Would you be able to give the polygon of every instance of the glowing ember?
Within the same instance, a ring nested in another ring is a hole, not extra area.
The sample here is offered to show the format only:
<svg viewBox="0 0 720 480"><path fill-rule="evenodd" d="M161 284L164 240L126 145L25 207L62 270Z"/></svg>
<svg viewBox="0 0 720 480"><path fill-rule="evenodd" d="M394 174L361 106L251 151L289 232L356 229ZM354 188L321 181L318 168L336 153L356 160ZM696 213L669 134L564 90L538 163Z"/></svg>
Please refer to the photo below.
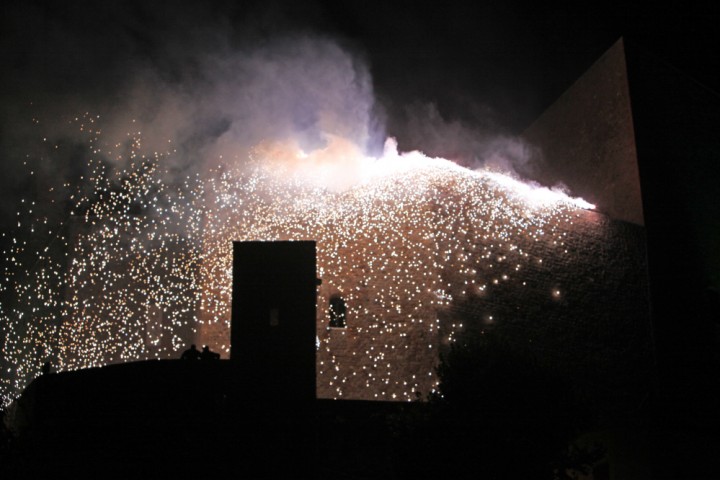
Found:
<svg viewBox="0 0 720 480"><path fill-rule="evenodd" d="M352 142L329 136L325 148L305 153L293 143L260 145L249 161L209 169L207 177L191 176L176 184L166 183L165 161L173 152L144 154L139 133L129 135L130 144L103 145L91 118L78 119L93 153L84 182L73 191L64 185L73 211L59 222L50 221L34 204L23 203L18 215L18 233L6 254L6 270L0 293L14 301L2 303L3 364L2 405L8 405L49 356L60 371L149 358L175 358L195 336L227 355L229 349L231 241L316 239L318 247L318 276L324 280L318 296L318 391L321 396L340 397L349 389L366 388L365 398L410 399L435 387L435 356L425 353L452 339L460 324L443 330L438 314L460 296L485 294L488 284L509 282L509 274L493 275L493 263L504 262L518 271L531 262L541 262L521 246L546 236L562 251L564 242L554 225L572 222L579 209L593 206L556 191L532 187L499 173L466 170L447 160L427 157L417 152L398 154L395 143L388 141L382 158L366 158ZM347 328L329 328L329 298L339 294L347 305ZM125 161L127 168L111 172L101 156ZM560 299L560 288L550 294Z"/></svg>

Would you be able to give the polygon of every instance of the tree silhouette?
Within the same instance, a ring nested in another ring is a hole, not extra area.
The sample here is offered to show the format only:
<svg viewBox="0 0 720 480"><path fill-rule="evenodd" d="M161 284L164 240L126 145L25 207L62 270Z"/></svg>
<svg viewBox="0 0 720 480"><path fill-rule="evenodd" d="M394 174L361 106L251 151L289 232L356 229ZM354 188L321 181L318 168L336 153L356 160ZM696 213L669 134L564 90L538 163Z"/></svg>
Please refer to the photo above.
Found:
<svg viewBox="0 0 720 480"><path fill-rule="evenodd" d="M465 334L443 355L437 371L440 379L439 392L430 395L427 404L409 410L398 418L395 429L398 452L398 477L405 478L437 474L448 478L562 478L570 464L584 464L583 455L576 449L569 455L571 441L587 427L589 418L576 401L570 380L555 375L530 353L493 334L484 333L475 335ZM596 458L598 450L591 452Z"/></svg>

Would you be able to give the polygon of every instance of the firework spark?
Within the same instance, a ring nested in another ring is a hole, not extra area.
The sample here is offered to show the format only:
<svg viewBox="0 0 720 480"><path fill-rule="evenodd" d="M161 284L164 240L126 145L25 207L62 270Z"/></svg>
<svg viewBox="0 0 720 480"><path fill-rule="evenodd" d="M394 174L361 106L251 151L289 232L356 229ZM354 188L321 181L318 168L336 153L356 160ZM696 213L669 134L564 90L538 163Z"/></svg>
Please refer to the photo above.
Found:
<svg viewBox="0 0 720 480"><path fill-rule="evenodd" d="M291 142L260 145L249 159L230 166L227 161L200 174L169 183L165 165L174 152L144 152L141 132L130 133L124 142L104 143L93 118L86 116L76 120L87 137L90 154L86 174L78 185L53 187L64 191L70 205L53 220L41 210L46 206L26 201L18 213L18 231L5 253L6 263L2 303L2 404L6 406L39 371L41 363L51 357L60 371L152 358L173 358L195 337L229 354L232 242L247 240L316 240L319 277L324 280L318 296L318 396L341 397L353 392L354 397L409 400L435 387L436 354L427 354L452 338L463 325L441 326L440 313L460 297L483 294L532 262L543 262L528 250L529 242L553 242L558 252L565 250L561 224L571 224L582 208L593 207L559 192L532 187L497 172L467 170L445 159L427 157L418 152L400 154L391 140L380 158L365 157L350 141L328 136L326 147L306 153ZM339 295L347 306L347 327L330 328L329 301ZM126 166L112 170L105 158ZM494 268L501 263L513 268ZM550 293L559 298L559 288Z"/></svg>

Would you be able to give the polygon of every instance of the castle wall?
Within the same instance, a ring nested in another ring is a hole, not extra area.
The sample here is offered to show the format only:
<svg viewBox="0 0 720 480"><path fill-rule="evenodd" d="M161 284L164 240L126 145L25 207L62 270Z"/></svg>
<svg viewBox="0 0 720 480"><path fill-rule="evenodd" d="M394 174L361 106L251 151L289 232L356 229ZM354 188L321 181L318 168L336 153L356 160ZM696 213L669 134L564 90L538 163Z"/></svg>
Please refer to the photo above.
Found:
<svg viewBox="0 0 720 480"><path fill-rule="evenodd" d="M523 134L524 138L534 145L541 148L541 155L532 162L538 166L530 174L531 178L547 186L553 186L559 182L567 186L574 195L579 196L596 205L598 210L612 218L643 225L644 221L631 105L623 41L619 40L533 123Z"/></svg>
<svg viewBox="0 0 720 480"><path fill-rule="evenodd" d="M490 180L472 175L419 171L406 178L393 180L393 188L403 193L404 203L385 193L353 192L335 199L333 208L341 210L344 215L332 217L325 211L311 220L284 215L281 222L263 229L266 240L314 238L317 242L319 286L317 304L317 397L375 400L412 400L425 396L437 386L436 368L443 350L467 332L481 334L492 329L518 347L535 352L547 365L572 379L589 399L615 409L647 393L654 369L650 328L643 227L612 220L605 215L562 204L534 206ZM227 323L210 321L201 324L199 337L227 343ZM208 276L204 288L213 305L228 307L218 277ZM207 239L217 245L218 257L207 257L206 272L223 272L229 259L222 248L223 240ZM346 305L345 327L331 327L330 298L341 297ZM362 208L357 207L358 198L363 198ZM239 230L236 239L248 232Z"/></svg>

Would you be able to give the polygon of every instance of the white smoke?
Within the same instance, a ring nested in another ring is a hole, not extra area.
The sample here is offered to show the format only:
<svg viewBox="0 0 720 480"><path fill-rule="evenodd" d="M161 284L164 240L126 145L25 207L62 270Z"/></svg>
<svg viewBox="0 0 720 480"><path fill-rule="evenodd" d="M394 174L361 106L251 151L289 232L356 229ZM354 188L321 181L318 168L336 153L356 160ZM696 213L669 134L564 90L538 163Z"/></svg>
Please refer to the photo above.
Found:
<svg viewBox="0 0 720 480"><path fill-rule="evenodd" d="M96 125L103 135L92 154L120 169L128 167L128 145L135 136L141 136L144 154L162 153L172 182L220 163L234 166L246 162L252 149L260 143L290 142L306 153L321 152L326 170L339 173L331 176L337 180L350 163L341 158L331 168L326 157L337 150L328 139L342 139L343 144L365 156L379 156L387 135L397 137L401 151L420 150L432 157L444 157L471 169L490 168L525 178L532 177L532 148L513 135L497 133L486 109L470 106L475 122L445 117L435 103L416 103L400 109L405 112L386 130L383 105L376 99L370 68L361 55L339 39L298 28L283 29L288 20L277 12L248 14L246 23L228 22L226 18L232 11L199 8L189 13L143 5L138 12L128 7L105 6L105 15L89 15L78 9L44 20L52 24L41 39L24 32L39 28L44 7L28 8L26 28L18 29L19 41L29 44L23 66L13 87L35 99L42 116L40 126L32 129L47 136L49 149L62 142L66 147L51 151L52 178L62 179L80 175L87 159L87 128L81 137L69 119L85 114L101 116ZM13 99L2 108L16 117L26 114ZM9 164L20 165L25 159L24 151L5 156ZM95 24L96 18L104 18L105 24ZM351 170L343 176L350 179L355 173ZM6 138L17 138L17 129ZM3 117L4 127L12 122ZM2 142L5 154L9 142ZM70 154L67 145L75 143Z"/></svg>
<svg viewBox="0 0 720 480"><path fill-rule="evenodd" d="M484 108L468 106L469 110L479 110L478 114L485 116L474 123L456 118L445 118L437 104L432 103L416 103L406 106L404 110L404 120L400 126L401 146L422 151L429 155L447 158L470 169L488 169L505 173L521 178L532 177L540 157L535 147L524 141L518 136L502 132L500 128L492 123L492 112Z"/></svg>
<svg viewBox="0 0 720 480"><path fill-rule="evenodd" d="M146 71L132 82L123 95L125 104L102 123L110 123L103 133L111 138L122 138L129 125L137 132L141 132L145 150L166 152L171 146L175 153L169 157L180 170L205 167L207 162L244 162L251 148L261 142L294 141L301 148L309 151L325 147L329 136L340 137L352 142L365 152L382 134L373 115L375 107L372 84L367 66L330 39L304 35L283 37L242 49L221 52L195 59L195 75L180 82L164 83L154 71Z"/></svg>

